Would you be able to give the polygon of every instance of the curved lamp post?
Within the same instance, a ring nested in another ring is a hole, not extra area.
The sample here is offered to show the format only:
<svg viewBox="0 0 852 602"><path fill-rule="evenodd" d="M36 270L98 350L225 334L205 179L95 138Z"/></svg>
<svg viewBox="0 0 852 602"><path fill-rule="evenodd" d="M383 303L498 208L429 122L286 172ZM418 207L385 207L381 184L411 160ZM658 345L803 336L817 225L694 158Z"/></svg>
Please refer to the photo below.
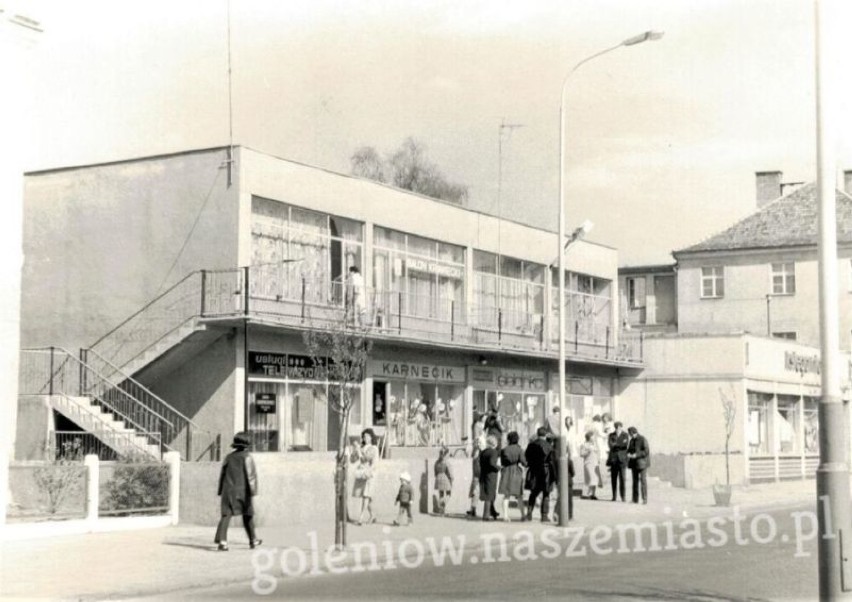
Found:
<svg viewBox="0 0 852 602"><path fill-rule="evenodd" d="M565 425L565 419L567 415L565 394L566 376L565 364L566 360L565 325L565 257L563 245L566 239L565 216L565 102L567 84L574 72L582 65L596 58L619 48L656 40L663 36L663 32L648 31L629 38L616 45L593 54L578 62L565 77L562 84L560 106L560 154L559 229L557 249L558 253L558 288L559 374L560 442L558 447L559 505L559 526L566 526L570 517L570 491L568 473L568 460L567 429Z"/></svg>

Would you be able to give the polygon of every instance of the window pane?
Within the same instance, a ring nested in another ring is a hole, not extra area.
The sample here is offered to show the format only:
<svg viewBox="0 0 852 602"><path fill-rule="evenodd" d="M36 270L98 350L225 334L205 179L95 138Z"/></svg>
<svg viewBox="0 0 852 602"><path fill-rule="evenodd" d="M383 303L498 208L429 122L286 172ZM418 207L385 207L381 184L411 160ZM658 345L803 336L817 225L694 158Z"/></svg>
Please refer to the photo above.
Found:
<svg viewBox="0 0 852 602"><path fill-rule="evenodd" d="M501 257L500 262L501 266L500 271L501 276L517 279L521 279L522 275L522 267L521 262L522 261L507 257Z"/></svg>
<svg viewBox="0 0 852 602"><path fill-rule="evenodd" d="M360 223L346 219L332 216L330 219L331 235L348 240L357 241L362 241L362 226Z"/></svg>
<svg viewBox="0 0 852 602"><path fill-rule="evenodd" d="M544 284L544 278L545 270L543 265L524 262L524 279L530 282L540 284Z"/></svg>
<svg viewBox="0 0 852 602"><path fill-rule="evenodd" d="M497 256L494 254L478 250L474 250L473 255L473 267L474 271L492 274L496 274L496 266Z"/></svg>
<svg viewBox="0 0 852 602"><path fill-rule="evenodd" d="M411 253L430 257L434 257L436 253L436 246L435 241L408 234L408 252Z"/></svg>
<svg viewBox="0 0 852 602"><path fill-rule="evenodd" d="M328 230L328 216L326 215L310 211L295 207L291 207L291 218L292 226L300 229L318 233L322 233L327 234Z"/></svg>

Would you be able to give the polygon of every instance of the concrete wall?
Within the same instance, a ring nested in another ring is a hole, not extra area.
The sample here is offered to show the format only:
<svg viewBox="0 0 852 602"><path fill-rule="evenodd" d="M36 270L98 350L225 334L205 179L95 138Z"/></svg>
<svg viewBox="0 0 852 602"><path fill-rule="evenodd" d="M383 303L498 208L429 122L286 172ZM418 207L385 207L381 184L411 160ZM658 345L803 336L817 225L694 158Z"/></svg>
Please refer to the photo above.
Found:
<svg viewBox="0 0 852 602"><path fill-rule="evenodd" d="M652 463L649 469L649 474L678 487L693 488L702 488L717 484L726 484L725 454L654 454L652 456ZM730 481L732 485L742 484L745 480L745 459L741 452L730 454Z"/></svg>
<svg viewBox="0 0 852 602"><path fill-rule="evenodd" d="M89 345L193 269L234 267L237 263L237 216L236 187L227 188L223 165L225 150L213 150L88 167L63 169L29 174L25 180L24 233L24 261L22 285L22 347L54 345L72 349Z"/></svg>
<svg viewBox="0 0 852 602"><path fill-rule="evenodd" d="M294 527L308 528L312 524L325 519L330 525L334 519L334 453L301 453L297 454L253 454L258 469L259 495L255 500L256 522L259 528ZM221 463L181 463L180 516L182 522L212 526L217 523L220 515L220 503L216 493ZM376 465L373 508L379 522L389 522L396 517L394 503L399 485L399 474L405 469L411 474L415 495L414 514L426 512L431 487L425 460L382 460ZM360 499L351 497L353 468L350 464L349 505L350 518L356 519L360 510ZM239 528L239 520L233 525Z"/></svg>
<svg viewBox="0 0 852 602"><path fill-rule="evenodd" d="M765 335L767 331L767 310L766 295L772 292L771 262L795 262L796 290L795 295L773 295L770 302L770 328L772 332L796 331L800 342L814 346L819 346L818 269L815 250L807 251L784 250L780 251L731 255L715 254L702 257L680 257L677 283L679 332L691 333L743 331ZM852 344L852 271L850 267L852 247L847 246L838 248L839 266L838 280L839 286L840 344L843 349L849 349ZM701 267L724 265L724 299L701 299Z"/></svg>
<svg viewBox="0 0 852 602"><path fill-rule="evenodd" d="M50 431L54 430L54 416L48 396L20 396L18 404L17 436L15 440L15 460L44 460L50 445L49 437Z"/></svg>
<svg viewBox="0 0 852 602"><path fill-rule="evenodd" d="M220 336L194 356L184 359L183 363L164 375L151 379L144 372L137 376L141 382L200 426L214 434L221 432L223 444L229 443L234 433L234 418L236 403L236 335L232 332L223 332Z"/></svg>

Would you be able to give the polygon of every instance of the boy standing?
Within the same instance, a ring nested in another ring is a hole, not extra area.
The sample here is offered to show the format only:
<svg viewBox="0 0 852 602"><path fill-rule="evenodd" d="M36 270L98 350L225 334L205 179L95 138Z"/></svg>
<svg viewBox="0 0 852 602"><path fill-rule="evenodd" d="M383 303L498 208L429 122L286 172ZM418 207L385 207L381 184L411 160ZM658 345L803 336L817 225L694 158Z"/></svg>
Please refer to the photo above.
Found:
<svg viewBox="0 0 852 602"><path fill-rule="evenodd" d="M413 498L413 490L411 486L411 476L406 470L400 474L400 486L395 503L399 505L399 510L397 519L393 523L394 526L400 526L403 514L407 514L408 520L408 525L412 524L413 520L411 510L411 506Z"/></svg>

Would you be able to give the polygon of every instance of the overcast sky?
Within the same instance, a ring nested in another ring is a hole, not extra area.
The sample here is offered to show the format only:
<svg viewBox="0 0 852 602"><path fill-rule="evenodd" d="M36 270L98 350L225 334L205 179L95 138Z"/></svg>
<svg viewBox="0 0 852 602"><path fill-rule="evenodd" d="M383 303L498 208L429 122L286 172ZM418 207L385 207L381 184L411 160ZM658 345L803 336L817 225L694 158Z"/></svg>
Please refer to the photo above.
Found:
<svg viewBox="0 0 852 602"><path fill-rule="evenodd" d="M409 135L421 140L450 179L470 186L470 208L555 229L558 204L559 100L562 77L578 60L647 29L665 30L663 40L619 49L583 66L568 83L568 228L588 218L596 223L591 239L618 248L622 266L670 261L669 251L700 241L754 209L754 171L782 169L788 182L815 178L813 8L809 0L538 0L306 1L232 0L231 14L233 141L279 156L347 173L351 152L363 144L388 152ZM31 0L24 9L43 24L44 32L31 52L34 121L28 170L113 160L228 144L227 2L148 1L143 3ZM838 168L852 168L850 102L840 93ZM502 194L497 204L498 133L501 120L525 125L504 138ZM848 31L852 15L847 7L833 20ZM838 55L852 56L849 46Z"/></svg>

